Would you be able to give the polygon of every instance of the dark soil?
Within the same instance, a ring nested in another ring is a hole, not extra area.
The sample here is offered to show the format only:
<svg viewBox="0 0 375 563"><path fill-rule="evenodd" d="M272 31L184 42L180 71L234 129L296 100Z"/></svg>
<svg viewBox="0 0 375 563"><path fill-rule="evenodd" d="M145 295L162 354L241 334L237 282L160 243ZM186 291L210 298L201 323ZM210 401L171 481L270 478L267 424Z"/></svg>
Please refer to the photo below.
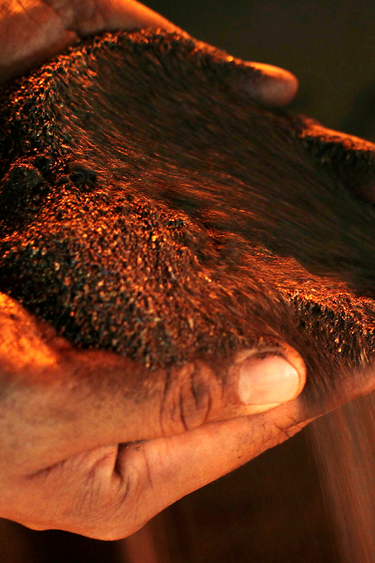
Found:
<svg viewBox="0 0 375 563"><path fill-rule="evenodd" d="M223 359L240 347L283 339L302 353L309 369L307 393L320 395L335 379L367 366L374 352L374 315L373 311L375 215L373 205L374 147L366 142L338 138L304 118L267 110L252 102L240 87L251 72L239 61L176 35L150 31L101 35L70 49L68 53L10 85L0 96L0 290L19 300L27 309L52 324L58 332L79 347L108 349L140 361L153 368L212 354Z"/></svg>

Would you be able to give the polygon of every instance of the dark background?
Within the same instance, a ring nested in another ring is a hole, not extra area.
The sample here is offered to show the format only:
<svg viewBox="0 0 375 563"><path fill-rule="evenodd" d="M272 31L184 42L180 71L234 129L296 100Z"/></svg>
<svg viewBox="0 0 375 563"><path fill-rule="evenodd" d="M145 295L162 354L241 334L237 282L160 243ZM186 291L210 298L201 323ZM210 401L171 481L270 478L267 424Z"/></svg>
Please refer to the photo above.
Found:
<svg viewBox="0 0 375 563"><path fill-rule="evenodd" d="M320 120L328 127L342 129L349 133L371 139L375 139L375 121L373 117L375 100L375 2L366 0L275 0L230 1L220 0L192 0L188 2L163 0L151 0L148 5L197 38L224 49L233 56L283 67L294 73L300 80L300 91L294 108L302 111Z"/></svg>
<svg viewBox="0 0 375 563"><path fill-rule="evenodd" d="M120 542L104 543L61 532L33 532L10 522L0 521L0 563L100 563L253 563L337 563L341 561L336 545L331 518L326 509L309 443L308 431L304 431L289 442L264 454L243 468L177 503L132 537ZM300 81L300 92L292 107L320 120L327 126L375 141L375 2L363 0L330 1L316 0L266 0L247 2L236 0L188 0L149 0L148 5L195 37L224 49L234 56L284 67L296 74Z"/></svg>

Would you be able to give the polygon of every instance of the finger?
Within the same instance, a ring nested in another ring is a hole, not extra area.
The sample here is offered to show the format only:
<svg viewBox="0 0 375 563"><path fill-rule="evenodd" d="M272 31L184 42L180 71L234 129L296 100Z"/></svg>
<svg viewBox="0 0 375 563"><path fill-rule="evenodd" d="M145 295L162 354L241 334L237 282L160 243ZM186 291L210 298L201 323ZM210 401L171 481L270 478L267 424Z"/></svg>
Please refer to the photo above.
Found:
<svg viewBox="0 0 375 563"><path fill-rule="evenodd" d="M185 37L189 35L159 14L135 0L96 0L90 3L84 0L65 0L62 10L60 0L43 0L51 6L59 6L59 10L63 17L67 28L73 29L81 36L104 30L132 29L149 27L152 28L159 28L169 32L177 32ZM87 5L95 6L93 10L87 11ZM74 8L74 13L72 10L72 5Z"/></svg>
<svg viewBox="0 0 375 563"><path fill-rule="evenodd" d="M15 490L3 504L5 516L37 529L58 528L100 539L113 540L122 538L133 533L158 512L182 497L229 472L258 455L266 449L280 443L300 430L308 421L300 423L302 415L297 400L266 413L219 423L213 423L179 436L133 445L103 448L80 454L46 470L14 482ZM40 495L49 500L41 503Z"/></svg>
<svg viewBox="0 0 375 563"><path fill-rule="evenodd" d="M241 466L267 450L283 442L293 436L312 420L301 421L303 417L297 400L268 412L252 416L219 423L215 423L177 437L153 441L119 450L116 465L118 473L127 481L127 506L124 504L117 517L112 520L109 532L114 539L131 534L159 512L183 497ZM125 515L132 506L138 507L136 520L125 520Z"/></svg>
<svg viewBox="0 0 375 563"><path fill-rule="evenodd" d="M259 74L245 84L251 96L261 103L270 106L277 106L281 107L290 103L296 95L298 90L298 80L293 74L286 70L270 65L252 62L253 63L246 63L249 67L255 69Z"/></svg>
<svg viewBox="0 0 375 563"><path fill-rule="evenodd" d="M77 9L75 21L65 19L69 28L74 30L80 36L103 30L129 29L150 27L163 29L169 32L177 32L183 36L189 38L188 34L154 11L134 0L97 0L96 9L89 18L83 18L78 8L82 2L76 1ZM248 69L247 77L239 82L239 87L250 95L255 100L263 104L271 106L284 106L291 102L298 90L298 80L294 75L283 69L270 65L252 62L244 63L238 59L229 56L230 61L236 60L241 67ZM217 53L219 52L203 42L197 41L201 47ZM47 0L53 4L57 0Z"/></svg>
<svg viewBox="0 0 375 563"><path fill-rule="evenodd" d="M56 55L75 43L78 37L105 30L120 29L133 29L137 27L158 27L171 31L184 32L151 10L133 0L92 0L4 0L0 8L0 41L1 45L0 60L0 84L3 84Z"/></svg>
<svg viewBox="0 0 375 563"><path fill-rule="evenodd" d="M3 3L0 15L0 32L2 50L0 56L0 66L1 72L0 85L18 76L61 52L67 47L73 45L77 38L105 30L144 28L159 28L188 37L186 33L163 17L135 0L98 0L91 2L83 0L7 0ZM298 88L298 81L290 72L273 66L257 63L243 63L237 58L240 67L249 69L244 80L237 81L234 77L234 83L254 99L269 106L282 106L288 104L294 97ZM201 47L212 48L200 42Z"/></svg>
<svg viewBox="0 0 375 563"><path fill-rule="evenodd" d="M4 0L0 9L0 85L24 73L34 66L41 64L49 58L64 50L68 46L73 44L77 37L75 32L65 28L58 12L40 0Z"/></svg>
<svg viewBox="0 0 375 563"><path fill-rule="evenodd" d="M225 359L209 358L187 363L181 367L155 371L148 370L142 364L105 352L79 352L65 347L54 355L49 352L47 366L45 360L45 342L41 354L35 353L36 342L34 336L32 361L24 363L26 354L13 354L12 372L21 374L21 382L13 390L3 407L3 424L9 429L2 437L2 445L21 471L33 471L50 465L84 450L115 443L146 440L175 435L197 428L211 421L228 419L269 410L298 396L305 383L305 366L300 356L284 342L242 351ZM22 436L23 441L17 452L12 446L12 435Z"/></svg>

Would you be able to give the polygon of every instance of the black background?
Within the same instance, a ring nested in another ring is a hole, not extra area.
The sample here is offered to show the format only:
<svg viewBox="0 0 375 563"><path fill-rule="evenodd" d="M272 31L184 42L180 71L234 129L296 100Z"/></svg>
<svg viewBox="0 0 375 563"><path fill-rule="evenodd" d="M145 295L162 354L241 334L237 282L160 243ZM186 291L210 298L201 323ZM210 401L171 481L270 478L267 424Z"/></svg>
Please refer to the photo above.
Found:
<svg viewBox="0 0 375 563"><path fill-rule="evenodd" d="M294 73L300 80L300 91L294 108L302 111L320 120L328 127L344 130L349 133L371 139L375 134L374 110L375 106L375 3L367 0L326 1L320 0L260 0L245 2L238 0L227 2L220 0L173 2L166 0L151 0L148 5L197 38L222 48L233 56L283 67Z"/></svg>

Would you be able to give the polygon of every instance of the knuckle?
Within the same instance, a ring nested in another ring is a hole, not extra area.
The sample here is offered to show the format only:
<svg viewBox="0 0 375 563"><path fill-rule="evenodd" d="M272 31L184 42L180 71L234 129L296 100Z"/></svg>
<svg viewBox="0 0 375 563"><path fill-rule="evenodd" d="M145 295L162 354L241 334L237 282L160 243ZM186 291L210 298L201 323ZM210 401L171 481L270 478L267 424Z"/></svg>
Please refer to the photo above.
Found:
<svg viewBox="0 0 375 563"><path fill-rule="evenodd" d="M106 459L99 460L92 468L88 474L84 489L85 492L80 494L80 502L74 506L74 516L81 528L79 532L92 538L104 541L117 541L134 533L144 522L139 522L139 502L144 488L142 473L136 463L127 454L127 444L119 444L115 451ZM78 531L74 529L70 531Z"/></svg>
<svg viewBox="0 0 375 563"><path fill-rule="evenodd" d="M144 489L144 461L137 462L138 457L127 459L126 452L126 444L122 445L105 447L78 455L49 469L22 480L20 484L21 493L16 499L16 505L2 512L2 516L18 522L31 529L41 531L52 529L59 529L100 540L109 541L119 540L131 534L143 525L142 514L142 493ZM48 498L48 502L41 502L41 491Z"/></svg>
<svg viewBox="0 0 375 563"><path fill-rule="evenodd" d="M222 386L212 369L202 361L196 361L187 364L180 368L172 368L168 370L164 394L161 406L160 419L162 431L166 436L196 429L209 420L211 413L221 404Z"/></svg>

